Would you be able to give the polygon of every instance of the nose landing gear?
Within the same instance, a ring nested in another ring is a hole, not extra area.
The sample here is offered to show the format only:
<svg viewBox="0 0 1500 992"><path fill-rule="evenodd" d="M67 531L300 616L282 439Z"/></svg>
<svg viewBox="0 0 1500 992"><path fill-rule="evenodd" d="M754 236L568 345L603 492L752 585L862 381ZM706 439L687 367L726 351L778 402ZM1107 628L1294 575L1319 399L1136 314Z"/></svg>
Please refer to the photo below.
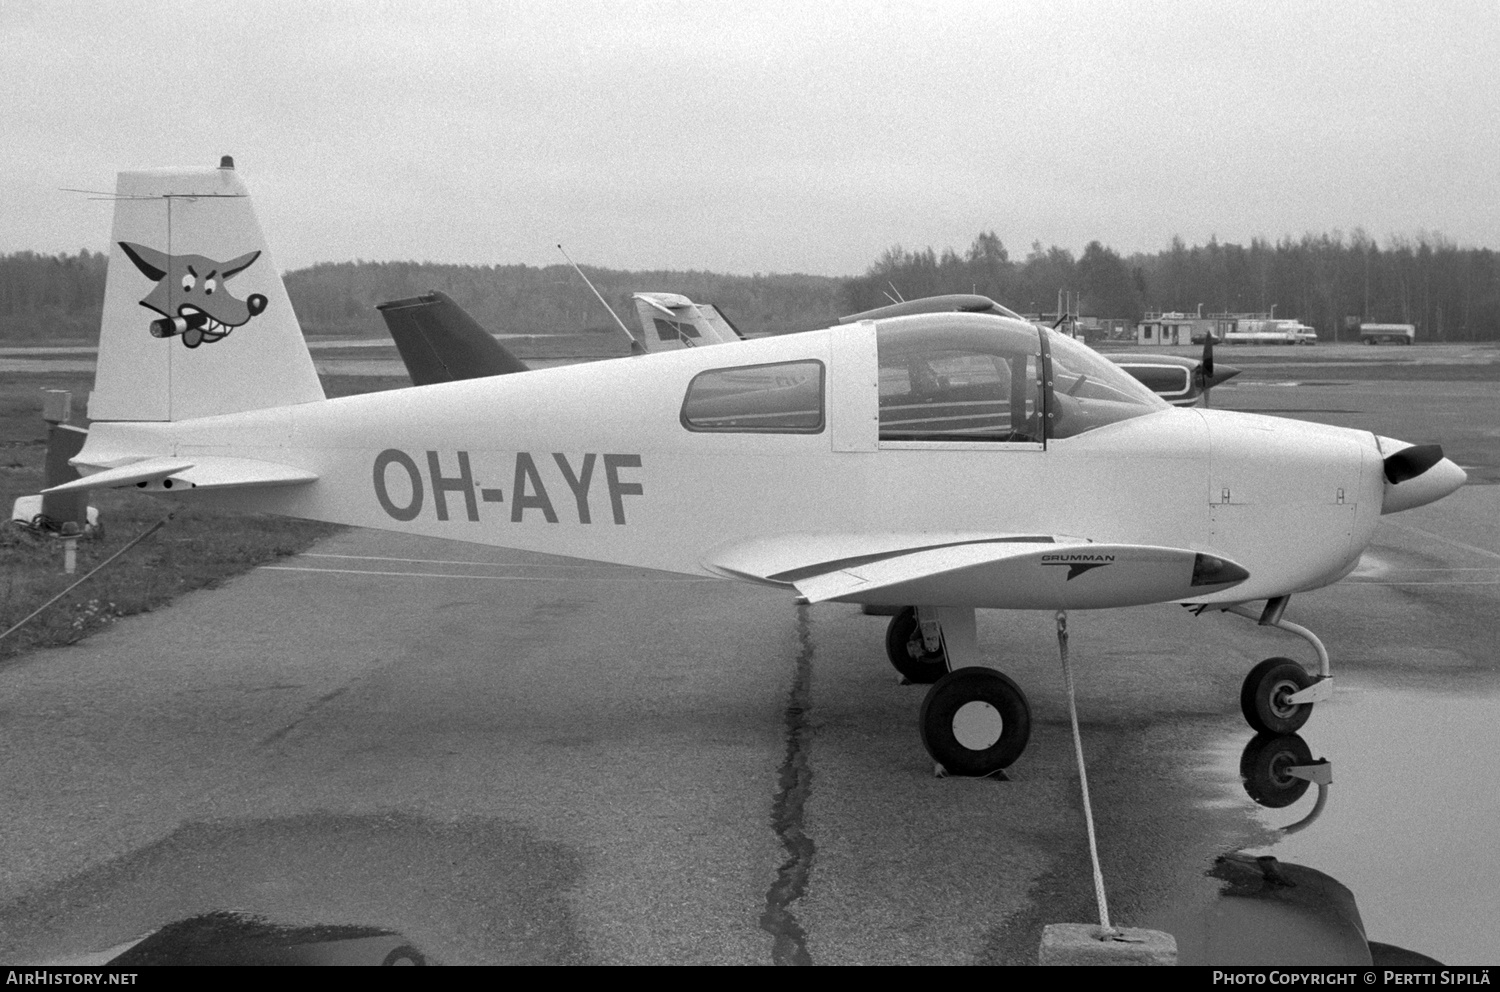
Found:
<svg viewBox="0 0 1500 992"><path fill-rule="evenodd" d="M1315 677L1293 659L1282 657L1269 658L1256 665L1246 677L1241 688L1241 710L1248 724L1258 732L1275 735L1292 734L1310 719L1313 703L1332 698L1333 682L1328 654L1321 641L1307 628L1283 619L1283 614L1290 597L1282 596L1268 600L1260 615L1242 605L1224 607L1225 611L1256 620L1258 624L1282 629L1301 637L1313 647L1319 660L1319 672Z"/></svg>
<svg viewBox="0 0 1500 992"><path fill-rule="evenodd" d="M1240 699L1242 713L1251 727L1259 732L1280 735L1293 733L1302 727L1311 716L1312 704L1298 704L1291 701L1294 695L1313 684L1313 679L1301 665L1289 658L1273 657L1262 661L1253 668L1243 682Z"/></svg>

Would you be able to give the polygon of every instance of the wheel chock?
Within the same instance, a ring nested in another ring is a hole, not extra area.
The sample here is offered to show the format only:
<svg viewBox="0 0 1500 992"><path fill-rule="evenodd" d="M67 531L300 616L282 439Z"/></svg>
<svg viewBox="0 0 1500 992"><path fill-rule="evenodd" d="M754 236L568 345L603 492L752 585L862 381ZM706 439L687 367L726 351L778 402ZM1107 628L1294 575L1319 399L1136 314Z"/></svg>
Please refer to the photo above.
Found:
<svg viewBox="0 0 1500 992"><path fill-rule="evenodd" d="M1174 937L1166 932L1134 928L1113 928L1108 930L1096 924L1061 923L1045 925L1038 955L1038 964L1046 966L1174 966L1177 962L1177 945Z"/></svg>

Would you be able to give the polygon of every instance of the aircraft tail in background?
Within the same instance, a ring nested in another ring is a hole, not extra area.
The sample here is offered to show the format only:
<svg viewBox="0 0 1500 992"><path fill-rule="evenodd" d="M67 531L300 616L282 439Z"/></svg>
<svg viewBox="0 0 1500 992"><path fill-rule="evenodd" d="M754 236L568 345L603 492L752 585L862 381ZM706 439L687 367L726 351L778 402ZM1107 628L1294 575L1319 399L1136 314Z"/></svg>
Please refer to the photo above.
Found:
<svg viewBox="0 0 1500 992"><path fill-rule="evenodd" d="M377 308L385 322L415 386L528 371L528 366L506 349L453 300L441 292L433 291L423 296L379 304Z"/></svg>
<svg viewBox="0 0 1500 992"><path fill-rule="evenodd" d="M719 344L741 340L745 337L714 304L696 304L681 294L663 293L635 293L633 297L642 327L645 347L648 352L665 351L697 346Z"/></svg>
<svg viewBox="0 0 1500 992"><path fill-rule="evenodd" d="M179 168L119 173L95 382L87 413L93 421L171 421L323 400L324 394L281 278L270 255L246 188L227 155L217 169Z"/></svg>

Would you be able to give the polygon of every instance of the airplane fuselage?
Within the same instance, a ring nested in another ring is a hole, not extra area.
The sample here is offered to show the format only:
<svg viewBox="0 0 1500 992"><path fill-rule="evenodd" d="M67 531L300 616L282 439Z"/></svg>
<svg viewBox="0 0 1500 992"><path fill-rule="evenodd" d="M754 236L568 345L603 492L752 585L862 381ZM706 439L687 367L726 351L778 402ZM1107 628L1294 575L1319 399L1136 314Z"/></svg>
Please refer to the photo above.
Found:
<svg viewBox="0 0 1500 992"><path fill-rule="evenodd" d="M971 440L883 441L878 437L875 341L871 325L854 325L713 349L688 350L174 422L97 423L81 462L107 466L112 450L183 457L231 456L294 466L318 475L313 483L264 489L196 490L190 498L218 505L673 571L715 574L703 564L715 549L767 535L897 532L943 535L1034 534L1078 536L1093 542L1188 547L1232 560L1250 571L1245 583L1193 600L1239 602L1320 587L1350 572L1372 535L1382 507L1381 451L1371 433L1216 410L1168 408L1041 444ZM826 370L826 423L818 433L703 433L683 426L683 401L690 382L702 371L791 361L820 361ZM994 606L980 590L971 606Z"/></svg>

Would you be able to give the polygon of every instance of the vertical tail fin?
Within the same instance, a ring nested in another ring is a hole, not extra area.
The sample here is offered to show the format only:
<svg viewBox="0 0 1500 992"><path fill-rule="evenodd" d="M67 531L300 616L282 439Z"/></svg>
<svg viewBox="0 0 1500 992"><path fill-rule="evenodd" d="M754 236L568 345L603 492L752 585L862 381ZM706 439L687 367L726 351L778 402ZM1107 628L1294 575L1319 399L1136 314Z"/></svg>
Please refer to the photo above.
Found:
<svg viewBox="0 0 1500 992"><path fill-rule="evenodd" d="M95 385L88 409L90 419L104 421L178 420L321 400L325 397L300 328L254 212L247 190L227 156L219 169L169 169L119 173Z"/></svg>
<svg viewBox="0 0 1500 992"><path fill-rule="evenodd" d="M423 296L378 304L377 308L385 322L415 386L526 371L529 367L506 349L461 307L445 294L433 291Z"/></svg>

